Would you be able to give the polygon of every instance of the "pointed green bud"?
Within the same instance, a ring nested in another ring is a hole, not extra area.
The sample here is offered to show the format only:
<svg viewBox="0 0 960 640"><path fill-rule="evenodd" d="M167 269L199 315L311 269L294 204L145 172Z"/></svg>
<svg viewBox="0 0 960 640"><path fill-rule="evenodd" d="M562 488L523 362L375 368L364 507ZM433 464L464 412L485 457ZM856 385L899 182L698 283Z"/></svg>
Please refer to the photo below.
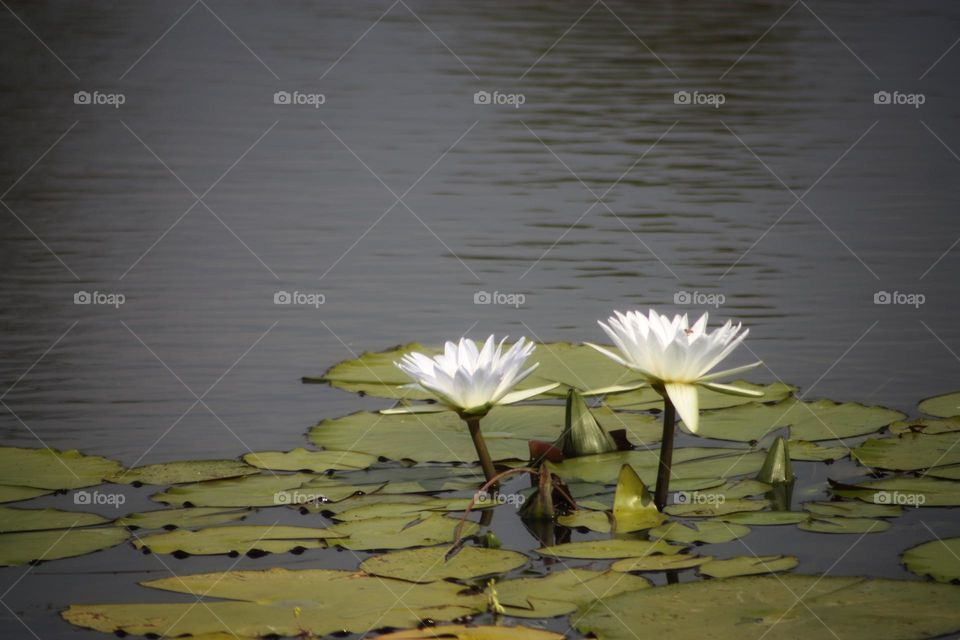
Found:
<svg viewBox="0 0 960 640"><path fill-rule="evenodd" d="M780 435L773 443L768 451L765 461L756 479L771 485L786 483L793 481L795 477L792 470L787 441Z"/></svg>
<svg viewBox="0 0 960 640"><path fill-rule="evenodd" d="M618 449L615 441L600 425L595 418L581 395L575 389L570 389L567 396L564 431L555 444L567 458L610 452Z"/></svg>

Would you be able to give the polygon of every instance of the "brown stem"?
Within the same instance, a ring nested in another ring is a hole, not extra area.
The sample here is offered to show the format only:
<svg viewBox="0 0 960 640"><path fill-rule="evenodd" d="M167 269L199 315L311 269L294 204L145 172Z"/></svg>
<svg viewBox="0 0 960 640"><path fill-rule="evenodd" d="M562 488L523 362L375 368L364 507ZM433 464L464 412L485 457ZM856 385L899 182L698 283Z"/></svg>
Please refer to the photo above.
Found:
<svg viewBox="0 0 960 640"><path fill-rule="evenodd" d="M480 418L473 416L463 418L467 423L470 434L486 479L488 485L496 477L497 473L480 429ZM494 483L491 487L495 495L498 490L498 485Z"/></svg>
<svg viewBox="0 0 960 640"><path fill-rule="evenodd" d="M655 491L655 504L659 511L663 511L667 503L672 462L676 416L676 409L668 395L664 391L663 395L664 401L663 428L658 473Z"/></svg>

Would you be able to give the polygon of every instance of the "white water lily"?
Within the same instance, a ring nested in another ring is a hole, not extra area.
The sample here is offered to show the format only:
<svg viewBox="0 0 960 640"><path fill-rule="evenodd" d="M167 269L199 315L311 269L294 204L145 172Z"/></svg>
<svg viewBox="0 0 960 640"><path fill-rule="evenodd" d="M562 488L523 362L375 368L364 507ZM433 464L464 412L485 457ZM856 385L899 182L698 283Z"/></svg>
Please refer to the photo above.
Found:
<svg viewBox="0 0 960 640"><path fill-rule="evenodd" d="M758 366L761 362L717 372L711 372L723 360L745 339L750 331L729 321L712 332L707 331L708 314L704 313L691 327L686 314L670 318L651 309L646 316L638 311L631 311L625 314L618 311L606 323L598 322L618 349L619 354L594 344L589 345L606 356L640 374L641 383L608 388L607 392L621 391L649 385L667 396L690 431L698 431L699 408L697 385L721 393L760 398L763 393L713 381L738 374Z"/></svg>
<svg viewBox="0 0 960 640"><path fill-rule="evenodd" d="M412 386L428 392L444 407L466 416L484 416L493 406L510 404L524 400L559 386L554 384L518 391L510 391L531 374L540 363L524 368L527 360L535 349L535 345L521 338L504 353L503 348L506 337L497 343L491 334L481 347L471 339L461 338L458 343L446 341L443 353L432 357L416 352L406 355L395 365L416 381ZM407 413L431 410L430 405L417 405L382 411L385 413Z"/></svg>

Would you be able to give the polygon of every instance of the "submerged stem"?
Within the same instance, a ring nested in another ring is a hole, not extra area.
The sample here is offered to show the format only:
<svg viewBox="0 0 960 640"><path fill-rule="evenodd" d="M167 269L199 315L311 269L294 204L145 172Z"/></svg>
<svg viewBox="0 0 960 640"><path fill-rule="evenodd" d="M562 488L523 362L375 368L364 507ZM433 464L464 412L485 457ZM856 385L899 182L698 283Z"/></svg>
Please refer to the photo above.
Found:
<svg viewBox="0 0 960 640"><path fill-rule="evenodd" d="M663 427L659 463L654 502L658 510L663 512L667 502L671 472L676 418L676 408L666 392L662 393L664 400Z"/></svg>
<svg viewBox="0 0 960 640"><path fill-rule="evenodd" d="M491 483L497 475L497 473L480 429L480 418L475 416L463 417L466 422L482 468L487 482L495 495L500 487L495 483Z"/></svg>

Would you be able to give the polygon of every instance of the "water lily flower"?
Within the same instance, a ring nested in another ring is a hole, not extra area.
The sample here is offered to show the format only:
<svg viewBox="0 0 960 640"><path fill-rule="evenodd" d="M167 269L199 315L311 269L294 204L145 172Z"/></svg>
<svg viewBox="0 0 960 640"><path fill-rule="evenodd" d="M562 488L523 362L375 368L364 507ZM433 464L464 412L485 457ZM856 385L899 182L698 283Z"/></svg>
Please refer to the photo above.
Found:
<svg viewBox="0 0 960 640"><path fill-rule="evenodd" d="M479 429L479 421L495 406L512 404L535 396L557 387L559 382L514 392L513 388L525 379L538 367L539 362L525 368L526 362L536 347L522 337L505 352L503 348L506 337L497 342L492 334L481 347L471 339L461 338L458 343L446 341L443 353L432 357L416 352L406 355L395 365L416 381L410 387L425 391L434 397L440 405L412 405L383 410L383 414L414 413L453 410L466 422L488 481L496 474Z"/></svg>
<svg viewBox="0 0 960 640"><path fill-rule="evenodd" d="M729 321L711 332L707 330L708 313L704 313L691 327L686 314L670 318L651 309L647 316L635 310L625 313L617 311L606 322L598 322L618 349L619 354L597 345L588 343L593 348L622 365L640 374L641 382L634 384L607 388L609 392L633 389L649 385L670 400L689 430L697 433L699 412L697 385L721 393L750 397L763 397L761 392L715 382L715 380L745 372L763 363L759 362L718 372L711 372L723 360L745 339L750 331Z"/></svg>

